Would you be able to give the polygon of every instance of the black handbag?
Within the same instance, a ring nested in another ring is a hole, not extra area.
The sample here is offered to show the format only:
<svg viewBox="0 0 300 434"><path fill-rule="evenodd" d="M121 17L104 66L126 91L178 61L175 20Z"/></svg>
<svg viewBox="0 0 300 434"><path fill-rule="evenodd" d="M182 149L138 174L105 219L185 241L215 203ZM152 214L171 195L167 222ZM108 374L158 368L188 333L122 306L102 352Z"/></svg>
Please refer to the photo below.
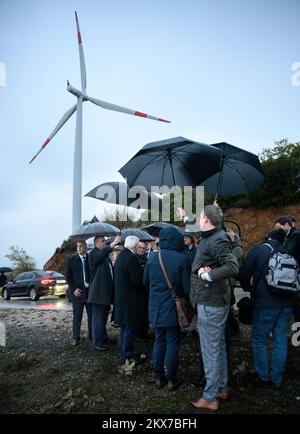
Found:
<svg viewBox="0 0 300 434"><path fill-rule="evenodd" d="M176 306L178 321L181 328L187 328L190 324L193 318L194 314L194 309L191 304L189 300L185 297L179 297L176 293L175 289L171 283L162 260L161 252L159 251L158 255L160 264L168 286L170 290Z"/></svg>

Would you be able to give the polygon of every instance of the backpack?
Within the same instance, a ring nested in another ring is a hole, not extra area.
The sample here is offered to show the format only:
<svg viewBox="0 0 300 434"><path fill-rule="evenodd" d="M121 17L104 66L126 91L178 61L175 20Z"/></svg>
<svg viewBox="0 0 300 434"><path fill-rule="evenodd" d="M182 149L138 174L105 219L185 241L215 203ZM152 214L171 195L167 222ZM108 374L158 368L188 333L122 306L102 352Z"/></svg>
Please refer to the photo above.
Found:
<svg viewBox="0 0 300 434"><path fill-rule="evenodd" d="M281 247L274 249L268 242L263 245L267 245L271 250L270 256L268 262L268 271L265 277L266 279L268 289L272 294L284 297L292 297L300 291L300 284L299 265L295 258L288 253L285 248Z"/></svg>

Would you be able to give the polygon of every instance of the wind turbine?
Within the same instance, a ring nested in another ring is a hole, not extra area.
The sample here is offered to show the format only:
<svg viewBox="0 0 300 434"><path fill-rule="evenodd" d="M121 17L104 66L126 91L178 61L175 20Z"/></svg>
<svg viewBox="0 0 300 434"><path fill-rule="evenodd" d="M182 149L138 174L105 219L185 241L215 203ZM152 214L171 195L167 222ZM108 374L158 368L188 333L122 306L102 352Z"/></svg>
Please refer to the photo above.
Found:
<svg viewBox="0 0 300 434"><path fill-rule="evenodd" d="M73 201L72 224L72 228L73 232L81 226L81 208L82 186L82 102L89 101L96 105L106 109L163 122L170 123L170 121L164 119L149 115L145 113L113 104L91 97L86 94L86 69L82 41L77 13L75 10L76 23L78 40L81 80L81 91L70 85L69 81L67 81L67 90L75 96L77 97L77 103L68 110L64 115L38 151L31 160L29 164L31 164L43 149L47 146L50 141L75 112L77 110L74 157L73 180Z"/></svg>

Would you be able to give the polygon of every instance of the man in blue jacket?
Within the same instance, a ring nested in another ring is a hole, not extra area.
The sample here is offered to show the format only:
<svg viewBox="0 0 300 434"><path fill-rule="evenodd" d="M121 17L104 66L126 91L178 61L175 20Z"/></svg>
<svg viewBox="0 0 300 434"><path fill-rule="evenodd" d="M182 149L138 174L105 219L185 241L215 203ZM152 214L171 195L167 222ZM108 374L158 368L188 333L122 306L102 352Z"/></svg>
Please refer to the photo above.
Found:
<svg viewBox="0 0 300 434"><path fill-rule="evenodd" d="M288 325L292 315L292 305L293 301L273 294L269 290L265 277L268 271L268 264L271 252L269 245L274 249L278 248L284 241L285 237L285 233L283 229L278 229L271 232L264 243L253 247L249 252L241 265L239 277L240 282L243 289L251 292L251 297L254 301L254 312L252 324L252 340L254 365L256 373L252 380L254 384L261 385L268 385L273 383L277 388L282 387L287 353L288 331ZM269 372L269 362L268 343L271 332L273 344L272 353L271 369ZM253 285L250 284L253 277Z"/></svg>
<svg viewBox="0 0 300 434"><path fill-rule="evenodd" d="M176 306L159 262L158 253L153 253L147 262L144 273L144 283L149 289L149 319L151 324L155 330L155 339L153 351L153 365L156 387L160 389L168 383L168 390L172 391L181 385L182 381L177 377L179 361L180 335L180 327L178 322ZM179 290L183 296L189 297L190 285L190 262L182 252L185 246L183 238L179 231L172 227L162 229L159 234L159 244L162 260L169 278L173 286ZM165 358L166 360L167 376L165 376L164 365Z"/></svg>

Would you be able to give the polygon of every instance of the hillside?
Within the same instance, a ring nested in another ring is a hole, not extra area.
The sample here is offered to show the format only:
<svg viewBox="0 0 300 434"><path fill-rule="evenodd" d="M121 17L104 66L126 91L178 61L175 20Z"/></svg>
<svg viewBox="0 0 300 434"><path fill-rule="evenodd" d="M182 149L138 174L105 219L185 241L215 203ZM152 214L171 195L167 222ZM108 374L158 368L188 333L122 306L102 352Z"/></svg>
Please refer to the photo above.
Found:
<svg viewBox="0 0 300 434"><path fill-rule="evenodd" d="M248 208L230 208L225 213L225 220L232 220L239 224L245 251L246 252L255 244L260 243L268 232L273 228L275 219L281 215L291 215L295 217L296 221L300 223L300 203L283 207L262 209ZM76 245L74 241L64 241L61 247L56 249L56 252L45 264L43 269L54 270L65 274L66 268L67 258L76 251ZM237 231L237 226L229 224L229 226L235 231Z"/></svg>

